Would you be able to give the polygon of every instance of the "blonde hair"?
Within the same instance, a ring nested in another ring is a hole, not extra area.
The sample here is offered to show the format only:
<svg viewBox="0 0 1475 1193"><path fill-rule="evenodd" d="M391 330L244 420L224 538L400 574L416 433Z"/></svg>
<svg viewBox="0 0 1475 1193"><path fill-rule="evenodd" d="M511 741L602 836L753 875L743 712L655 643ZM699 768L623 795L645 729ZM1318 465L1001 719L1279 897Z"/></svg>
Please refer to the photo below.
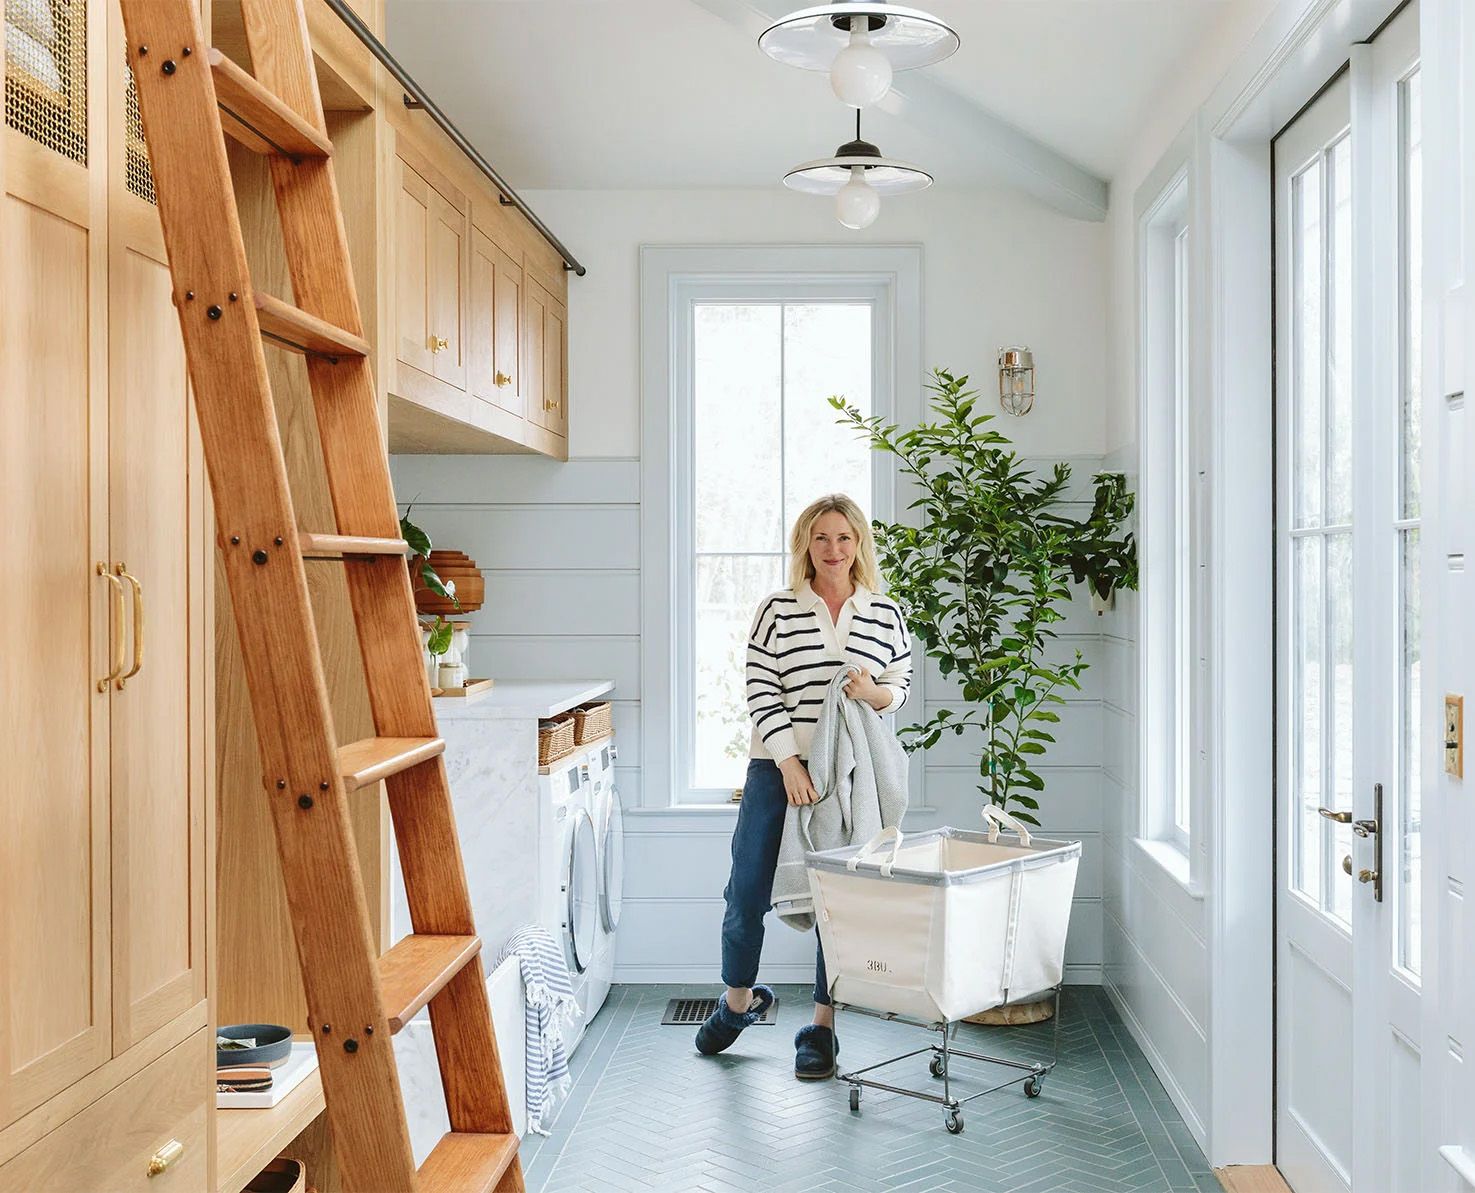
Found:
<svg viewBox="0 0 1475 1193"><path fill-rule="evenodd" d="M797 518L790 535L790 589L796 592L815 576L815 571L809 551L815 523L827 513L839 513L848 521L856 539L856 549L851 568L851 581L873 592L880 592L880 582L874 541L869 522L858 505L846 495L837 493L824 496L811 503Z"/></svg>

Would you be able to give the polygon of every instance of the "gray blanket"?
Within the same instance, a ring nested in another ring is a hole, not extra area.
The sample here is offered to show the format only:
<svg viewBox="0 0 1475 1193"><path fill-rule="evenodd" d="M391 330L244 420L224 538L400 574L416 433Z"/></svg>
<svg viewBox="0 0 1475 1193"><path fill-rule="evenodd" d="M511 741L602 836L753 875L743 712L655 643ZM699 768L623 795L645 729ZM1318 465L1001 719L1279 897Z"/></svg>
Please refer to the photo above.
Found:
<svg viewBox="0 0 1475 1193"><path fill-rule="evenodd" d="M851 672L844 668L830 683L811 743L808 771L820 798L817 804L787 808L771 900L781 920L797 930L808 931L814 927L815 919L804 853L866 842L882 829L899 824L908 804L907 756L889 724L869 704L846 697L843 690Z"/></svg>

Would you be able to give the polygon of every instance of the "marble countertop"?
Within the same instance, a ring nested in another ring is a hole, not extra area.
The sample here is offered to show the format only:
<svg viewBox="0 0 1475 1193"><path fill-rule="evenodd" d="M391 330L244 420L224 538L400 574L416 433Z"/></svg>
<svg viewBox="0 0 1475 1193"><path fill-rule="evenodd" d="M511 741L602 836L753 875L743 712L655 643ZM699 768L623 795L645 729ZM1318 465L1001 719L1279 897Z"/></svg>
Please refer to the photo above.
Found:
<svg viewBox="0 0 1475 1193"><path fill-rule="evenodd" d="M540 719L550 717L609 693L615 685L611 680L498 680L490 690L472 697L438 697L431 700L437 719L480 719L485 720Z"/></svg>

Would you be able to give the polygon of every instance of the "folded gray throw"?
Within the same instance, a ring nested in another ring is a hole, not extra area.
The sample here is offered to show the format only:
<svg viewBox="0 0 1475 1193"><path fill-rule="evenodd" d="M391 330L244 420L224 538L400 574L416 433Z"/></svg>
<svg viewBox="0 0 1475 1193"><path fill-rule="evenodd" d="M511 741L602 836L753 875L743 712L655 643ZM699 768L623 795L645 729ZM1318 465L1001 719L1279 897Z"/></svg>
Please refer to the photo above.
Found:
<svg viewBox="0 0 1475 1193"><path fill-rule="evenodd" d="M891 727L868 703L848 698L843 691L851 670L843 668L830 683L811 743L808 771L820 798L817 804L787 808L771 900L781 920L797 930L809 931L816 923L805 860L805 852L827 850L866 842L882 829L900 824L908 803L907 756Z"/></svg>

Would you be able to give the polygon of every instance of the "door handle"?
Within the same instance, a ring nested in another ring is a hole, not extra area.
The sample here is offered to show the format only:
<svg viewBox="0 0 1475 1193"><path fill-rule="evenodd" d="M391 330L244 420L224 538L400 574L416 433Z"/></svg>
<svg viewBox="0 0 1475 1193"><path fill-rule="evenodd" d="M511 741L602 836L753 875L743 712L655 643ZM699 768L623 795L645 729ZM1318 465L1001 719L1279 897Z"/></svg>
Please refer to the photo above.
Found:
<svg viewBox="0 0 1475 1193"><path fill-rule="evenodd" d="M125 650L124 591L122 582L108 570L107 563L97 562L95 573L105 579L113 588L113 607L111 645L112 666L108 674L97 682L97 692L102 693L108 691L111 683L123 671L125 664Z"/></svg>
<svg viewBox="0 0 1475 1193"><path fill-rule="evenodd" d="M115 569L116 573L133 588L133 660L131 669L117 679L117 689L122 690L126 681L138 673L144 661L144 598L141 582L127 570L125 564L119 562Z"/></svg>
<svg viewBox="0 0 1475 1193"><path fill-rule="evenodd" d="M1347 824L1352 822L1352 815L1350 811L1337 811L1324 807L1318 807L1319 816L1333 821L1339 824Z"/></svg>

